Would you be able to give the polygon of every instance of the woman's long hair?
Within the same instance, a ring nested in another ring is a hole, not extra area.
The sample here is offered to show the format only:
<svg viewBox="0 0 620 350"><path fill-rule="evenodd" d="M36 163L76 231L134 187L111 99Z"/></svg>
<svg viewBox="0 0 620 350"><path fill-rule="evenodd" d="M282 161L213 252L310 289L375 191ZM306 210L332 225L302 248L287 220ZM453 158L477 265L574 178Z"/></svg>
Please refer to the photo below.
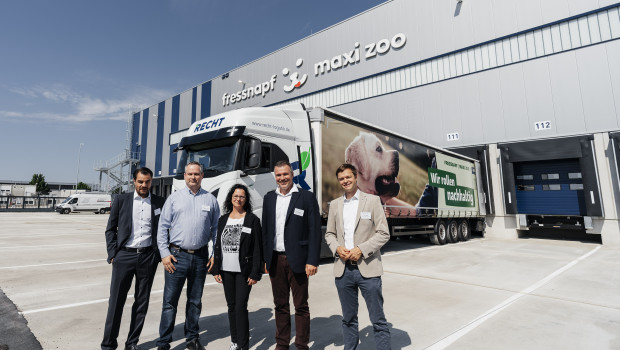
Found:
<svg viewBox="0 0 620 350"><path fill-rule="evenodd" d="M246 212L252 212L252 206L249 191L245 185L241 184L236 184L232 186L227 195L223 205L224 207L224 213L227 214L231 212L233 208L232 199L233 194L237 189L241 189L244 191L246 199L245 203L243 207Z"/></svg>

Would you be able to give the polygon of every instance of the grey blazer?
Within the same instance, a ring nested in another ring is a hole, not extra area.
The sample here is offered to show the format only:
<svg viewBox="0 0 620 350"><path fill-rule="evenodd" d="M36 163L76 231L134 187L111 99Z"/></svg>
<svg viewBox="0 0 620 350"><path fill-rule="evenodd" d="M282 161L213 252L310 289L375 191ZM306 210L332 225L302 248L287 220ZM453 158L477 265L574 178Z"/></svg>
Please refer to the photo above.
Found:
<svg viewBox="0 0 620 350"><path fill-rule="evenodd" d="M358 209L356 216L356 224L354 234L354 243L362 252L362 256L358 263L358 267L361 275L367 278L381 276L383 272L380 249L390 238L388 226L384 211L379 197L374 195L364 193L360 191L360 195ZM345 247L344 236L343 211L344 197L342 196L330 202L326 234L325 239L335 257L334 270L335 277L339 277L343 275L345 266L345 261L336 256L336 251L339 245ZM370 213L370 219L361 219L361 212Z"/></svg>

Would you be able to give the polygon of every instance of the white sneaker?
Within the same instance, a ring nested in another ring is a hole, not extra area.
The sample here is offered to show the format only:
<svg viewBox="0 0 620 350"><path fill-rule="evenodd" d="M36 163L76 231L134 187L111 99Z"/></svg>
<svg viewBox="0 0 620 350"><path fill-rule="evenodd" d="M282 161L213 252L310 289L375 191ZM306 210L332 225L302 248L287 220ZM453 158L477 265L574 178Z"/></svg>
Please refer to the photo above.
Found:
<svg viewBox="0 0 620 350"><path fill-rule="evenodd" d="M235 343L231 342L231 344L229 350L238 350L238 345Z"/></svg>

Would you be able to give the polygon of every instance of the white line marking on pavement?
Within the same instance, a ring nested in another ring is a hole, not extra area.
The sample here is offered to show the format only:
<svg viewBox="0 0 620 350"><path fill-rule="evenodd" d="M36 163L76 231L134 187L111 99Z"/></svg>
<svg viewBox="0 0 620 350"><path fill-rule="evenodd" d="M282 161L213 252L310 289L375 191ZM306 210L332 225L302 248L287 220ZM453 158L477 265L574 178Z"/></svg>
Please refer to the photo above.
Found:
<svg viewBox="0 0 620 350"><path fill-rule="evenodd" d="M407 253L423 251L428 250L437 249L441 247L442 246L436 245L433 245L429 246L414 248L401 251L382 254L380 255L383 257L391 256L396 255ZM485 238L481 238L483 239L472 240L464 242L460 242L455 244L451 244L451 246L457 246L466 244L471 243L478 242L486 240Z"/></svg>
<svg viewBox="0 0 620 350"><path fill-rule="evenodd" d="M18 266L0 267L0 270L7 269L13 269L24 268L35 267L52 266L56 265L73 264L80 263L97 262L106 261L106 259L93 259L95 260L90 260L76 261L66 262L52 263L42 264L24 265Z"/></svg>
<svg viewBox="0 0 620 350"><path fill-rule="evenodd" d="M504 301L481 315L450 335L424 349L431 350L441 350L446 348L476 328L489 319L508 307L522 297L528 295L537 289L549 282L581 261L587 258L599 250L603 246L598 246L587 253L576 259L537 282L527 288Z"/></svg>
<svg viewBox="0 0 620 350"><path fill-rule="evenodd" d="M103 237L103 234L97 230L94 230L90 232L77 231L79 232L73 232L51 233L30 233L29 235L17 234L0 234L0 239L11 240L17 238L45 238L49 237L70 236L99 236Z"/></svg>
<svg viewBox="0 0 620 350"><path fill-rule="evenodd" d="M68 304L51 307L31 310L20 312L18 313L22 315L44 312L57 310L70 308L101 303L108 302L109 298L100 299L83 302L78 303ZM206 283L205 282L204 286L217 285L220 283L214 282ZM157 290L155 291L151 291L151 294L163 293L163 290ZM127 299L133 298L133 294L128 294ZM183 289L184 291L187 287L185 285Z"/></svg>
<svg viewBox="0 0 620 350"><path fill-rule="evenodd" d="M101 245L104 243L75 243L73 244L66 244L48 245L28 246L6 246L0 247L0 251L2 249L10 250L8 249L35 249L40 248L57 247L72 246L93 245Z"/></svg>

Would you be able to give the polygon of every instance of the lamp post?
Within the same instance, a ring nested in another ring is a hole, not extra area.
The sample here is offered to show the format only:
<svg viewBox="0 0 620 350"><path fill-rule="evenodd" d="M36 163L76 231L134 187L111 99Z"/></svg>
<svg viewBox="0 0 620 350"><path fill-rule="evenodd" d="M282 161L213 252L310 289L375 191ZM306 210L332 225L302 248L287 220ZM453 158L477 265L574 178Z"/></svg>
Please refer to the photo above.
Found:
<svg viewBox="0 0 620 350"><path fill-rule="evenodd" d="M77 193L78 182L79 180L79 176L80 160L81 150L84 145L84 143L80 143L79 147L78 156L77 170L76 179L76 186L75 188Z"/></svg>

